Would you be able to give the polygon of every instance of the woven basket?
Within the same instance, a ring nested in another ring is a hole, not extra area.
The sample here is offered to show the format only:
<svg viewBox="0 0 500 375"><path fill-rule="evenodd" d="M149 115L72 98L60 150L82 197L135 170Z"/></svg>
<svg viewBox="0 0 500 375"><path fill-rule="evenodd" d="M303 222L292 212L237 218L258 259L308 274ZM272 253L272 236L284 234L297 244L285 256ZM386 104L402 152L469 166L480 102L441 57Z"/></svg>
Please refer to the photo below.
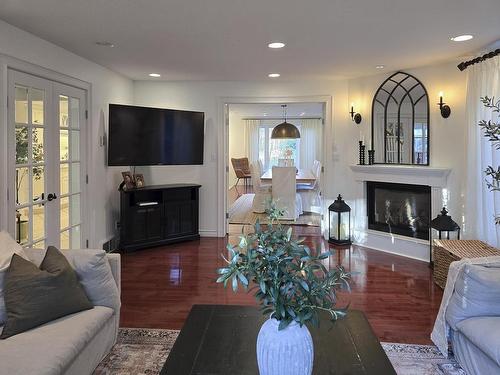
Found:
<svg viewBox="0 0 500 375"><path fill-rule="evenodd" d="M445 288L449 267L451 262L460 260L464 258L475 258L493 256L500 256L500 251L479 240L436 240L434 242L433 251L434 269L433 274L434 282L443 289Z"/></svg>

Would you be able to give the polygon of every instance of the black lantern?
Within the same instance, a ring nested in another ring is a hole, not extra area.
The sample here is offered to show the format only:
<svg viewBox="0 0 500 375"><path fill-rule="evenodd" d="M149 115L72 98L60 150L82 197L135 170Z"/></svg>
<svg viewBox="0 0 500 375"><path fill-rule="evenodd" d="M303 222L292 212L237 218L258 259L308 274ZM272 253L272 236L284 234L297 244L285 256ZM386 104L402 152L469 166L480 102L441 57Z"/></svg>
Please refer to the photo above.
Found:
<svg viewBox="0 0 500 375"><path fill-rule="evenodd" d="M443 233L446 233L446 239L450 240L450 232L457 232L457 239L460 239L460 226L454 221L452 219L448 214L448 212L444 206L442 210L436 218L431 221L431 228L437 230L439 234L439 239L442 239Z"/></svg>
<svg viewBox="0 0 500 375"><path fill-rule="evenodd" d="M450 240L450 232L458 232L456 237L459 241L460 237L460 226L456 222L452 220L451 216L447 215L449 213L444 206L442 210L437 217L432 220L430 224L431 228L437 230L439 235L439 239L442 239L444 232L446 235L446 239ZM432 269L433 266L433 258L432 249L433 243L432 238L432 234L431 232L430 251L429 257L430 261L429 265Z"/></svg>
<svg viewBox="0 0 500 375"><path fill-rule="evenodd" d="M351 245L350 220L350 215L351 209L345 202L339 193L337 198L329 207L329 243L344 246Z"/></svg>

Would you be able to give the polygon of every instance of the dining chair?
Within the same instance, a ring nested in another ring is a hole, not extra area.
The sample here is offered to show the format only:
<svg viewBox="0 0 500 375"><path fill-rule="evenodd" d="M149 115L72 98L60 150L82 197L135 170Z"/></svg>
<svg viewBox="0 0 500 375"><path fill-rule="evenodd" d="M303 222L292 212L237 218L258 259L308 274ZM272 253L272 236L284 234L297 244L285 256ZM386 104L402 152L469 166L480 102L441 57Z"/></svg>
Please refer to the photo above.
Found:
<svg viewBox="0 0 500 375"><path fill-rule="evenodd" d="M243 179L245 192L246 194L248 190L249 181L251 178L251 173L249 165L249 161L247 157L242 158L231 158L231 161L237 180L234 186L239 196L240 194L237 188L240 179Z"/></svg>
<svg viewBox="0 0 500 375"><path fill-rule="evenodd" d="M297 184L297 191L300 195L302 200L302 205L303 211L317 213L321 214L322 210L322 201L320 188L321 170L322 165L320 161L315 160L313 166L312 172L316 178L314 182L310 184Z"/></svg>
<svg viewBox="0 0 500 375"><path fill-rule="evenodd" d="M290 220L296 220L302 213L302 204L300 195L296 191L296 167L272 167L272 196L277 208L284 210L284 213L281 219Z"/></svg>
<svg viewBox="0 0 500 375"><path fill-rule="evenodd" d="M252 177L254 193L255 194L253 199L252 206L252 211L256 213L261 213L265 212L269 205L271 198L271 188L272 188L270 184L263 184L261 180L261 174L259 164L258 162L254 162L250 168Z"/></svg>

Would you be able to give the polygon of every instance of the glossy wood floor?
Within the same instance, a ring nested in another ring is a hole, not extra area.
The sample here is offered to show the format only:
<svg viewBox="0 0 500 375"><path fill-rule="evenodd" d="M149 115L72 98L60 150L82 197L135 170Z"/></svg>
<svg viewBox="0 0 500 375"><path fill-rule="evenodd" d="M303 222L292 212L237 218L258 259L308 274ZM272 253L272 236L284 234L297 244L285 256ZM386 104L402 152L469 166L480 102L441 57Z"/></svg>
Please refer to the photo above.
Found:
<svg viewBox="0 0 500 375"><path fill-rule="evenodd" d="M229 304L256 305L254 297L241 290L235 294L230 289L225 290L222 285L215 283L217 268L224 264L220 255L224 250L227 242L237 243L242 226L231 226L228 238L204 238L200 240L150 249L122 255L122 294L121 327L135 327L181 329L192 304ZM359 309L365 312L375 332L381 341L407 343L430 344L429 338L442 296L442 290L432 282L432 274L426 263L361 247L353 246L350 250L339 250L328 261L330 267L340 263L352 272L352 293L341 300L350 300L350 308ZM328 249L328 243L321 238L318 228L295 226L294 231L298 236L306 238L306 245L316 249Z"/></svg>

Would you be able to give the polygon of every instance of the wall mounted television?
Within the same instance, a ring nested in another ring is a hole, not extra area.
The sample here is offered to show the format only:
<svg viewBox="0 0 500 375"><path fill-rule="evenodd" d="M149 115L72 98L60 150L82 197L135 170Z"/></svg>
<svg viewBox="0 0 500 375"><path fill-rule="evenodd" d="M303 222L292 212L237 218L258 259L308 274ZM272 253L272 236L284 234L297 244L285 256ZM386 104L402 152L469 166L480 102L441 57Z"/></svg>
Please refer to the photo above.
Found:
<svg viewBox="0 0 500 375"><path fill-rule="evenodd" d="M204 139L204 113L200 112L111 104L109 104L108 166L138 166L161 165L203 165Z"/></svg>

